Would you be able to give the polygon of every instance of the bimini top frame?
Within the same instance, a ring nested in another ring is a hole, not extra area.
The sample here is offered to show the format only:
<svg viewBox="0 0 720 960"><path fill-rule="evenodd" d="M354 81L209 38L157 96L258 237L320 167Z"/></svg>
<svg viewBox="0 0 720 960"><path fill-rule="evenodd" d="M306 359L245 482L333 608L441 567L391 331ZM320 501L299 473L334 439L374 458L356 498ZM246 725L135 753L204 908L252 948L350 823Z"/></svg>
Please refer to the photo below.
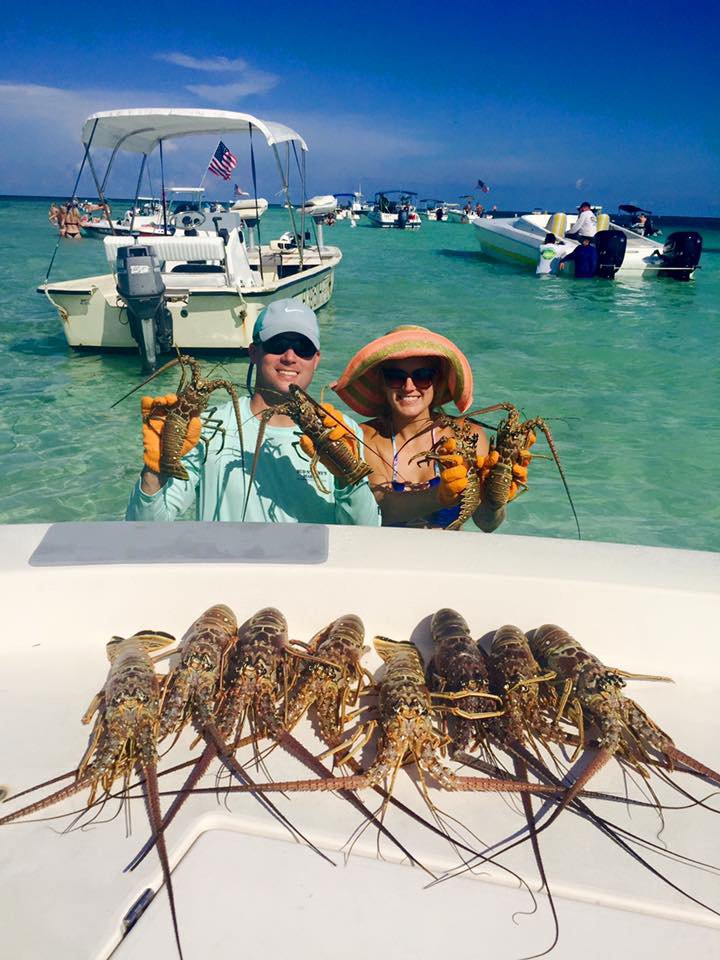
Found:
<svg viewBox="0 0 720 960"><path fill-rule="evenodd" d="M136 108L99 112L88 117L83 126L81 138L85 149L73 190L75 197L86 162L90 170L101 202L105 202L105 190L109 176L118 152L123 151L140 154L141 161L134 201L136 206L148 157L159 146L162 190L165 197L163 146L165 140L194 135L233 133L244 133L249 135L254 194L257 204L257 188L253 147L253 132L260 131L274 152L291 219L293 234L299 235L289 194L290 152L292 147L300 174L303 208L305 203L305 155L308 149L307 144L298 133L283 124L232 111L186 108ZM101 181L91 156L91 147L110 150L111 154ZM304 214L301 214L300 241L300 255L301 267L303 258ZM46 273L47 283L59 246L59 239ZM163 202L163 232L167 233L167 210ZM285 164L281 158L277 147L284 143L286 150ZM299 146L300 157L296 154Z"/></svg>
<svg viewBox="0 0 720 960"><path fill-rule="evenodd" d="M238 132L247 133L253 128L261 132L270 146L295 140L304 152L308 150L307 145L300 135L285 125L272 121L266 121L247 114L220 110L161 108L141 108L101 112L90 116L83 125L82 142L87 146L91 141L95 147L146 154L150 154L161 141L192 135Z"/></svg>

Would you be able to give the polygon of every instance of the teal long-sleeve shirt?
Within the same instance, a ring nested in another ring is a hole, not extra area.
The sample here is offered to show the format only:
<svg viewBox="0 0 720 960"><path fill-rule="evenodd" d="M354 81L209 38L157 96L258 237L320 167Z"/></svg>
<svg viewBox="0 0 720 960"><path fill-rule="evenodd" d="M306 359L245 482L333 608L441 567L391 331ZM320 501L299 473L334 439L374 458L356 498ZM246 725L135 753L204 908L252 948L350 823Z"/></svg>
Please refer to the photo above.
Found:
<svg viewBox="0 0 720 960"><path fill-rule="evenodd" d="M205 443L201 441L182 461L189 475L188 482L172 478L153 496L143 493L139 480L132 492L126 513L126 520L151 521L171 521L186 512L194 503L196 520L241 521L252 469L260 422L251 412L248 398L243 396L240 401L244 448L244 460L241 455L238 430L231 402L218 407L213 417L222 421L225 436L206 427L202 432L209 442L205 459ZM366 478L354 487L342 487L322 464L317 463L317 474L327 493L323 492L312 477L309 460L299 447L299 428L267 426L261 448L258 453L256 470L244 519L249 522L294 522L380 526L380 511ZM346 423L361 440L360 428L347 416Z"/></svg>

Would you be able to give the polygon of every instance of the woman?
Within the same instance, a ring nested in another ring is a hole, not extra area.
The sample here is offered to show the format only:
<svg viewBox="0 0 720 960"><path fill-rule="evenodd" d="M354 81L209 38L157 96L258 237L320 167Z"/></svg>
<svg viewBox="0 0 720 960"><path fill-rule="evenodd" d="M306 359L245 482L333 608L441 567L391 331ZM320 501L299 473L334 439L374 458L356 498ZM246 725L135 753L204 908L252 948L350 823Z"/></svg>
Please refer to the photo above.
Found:
<svg viewBox="0 0 720 960"><path fill-rule="evenodd" d="M332 388L353 411L372 418L361 425L365 445L362 456L371 467L370 484L381 509L383 525L445 528L459 516L461 494L467 483L467 465L462 458L445 447L442 461L424 459L422 454L442 446L441 439L450 440L452 430L441 426L442 405L452 400L462 414L472 403L472 372L466 358L452 341L423 327L411 325L398 327L361 349L351 360L342 375ZM477 526L488 532L497 528L505 517L505 506L496 509L481 503L472 518ZM490 446L483 427L470 423L470 427L477 437L477 457L485 456Z"/></svg>

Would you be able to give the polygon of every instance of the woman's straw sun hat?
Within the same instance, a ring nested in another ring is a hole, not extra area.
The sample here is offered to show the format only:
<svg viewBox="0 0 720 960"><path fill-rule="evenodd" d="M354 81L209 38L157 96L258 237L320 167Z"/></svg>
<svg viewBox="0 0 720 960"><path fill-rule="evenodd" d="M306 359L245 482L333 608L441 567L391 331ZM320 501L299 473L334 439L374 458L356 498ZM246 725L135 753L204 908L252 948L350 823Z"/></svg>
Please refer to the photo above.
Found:
<svg viewBox="0 0 720 960"><path fill-rule="evenodd" d="M424 327L413 325L402 325L364 346L350 361L340 377L331 387L351 409L362 416L371 417L382 415L386 406L386 396L380 368L383 363L390 360L402 360L412 357L434 357L441 359L444 376L436 388L435 404L440 405L452 400L462 414L472 405L473 376L469 363L464 355L451 340Z"/></svg>

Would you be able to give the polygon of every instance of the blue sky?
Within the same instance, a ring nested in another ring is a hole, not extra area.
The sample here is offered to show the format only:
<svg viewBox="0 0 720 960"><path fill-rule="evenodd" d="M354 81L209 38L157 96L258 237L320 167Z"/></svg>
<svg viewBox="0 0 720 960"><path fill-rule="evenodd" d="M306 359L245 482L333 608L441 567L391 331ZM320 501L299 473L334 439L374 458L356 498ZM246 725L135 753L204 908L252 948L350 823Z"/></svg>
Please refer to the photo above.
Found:
<svg viewBox="0 0 720 960"><path fill-rule="evenodd" d="M291 125L308 141L309 192L353 191L360 182L366 196L381 188L404 187L449 200L472 190L479 177L492 186L485 202L508 208L572 208L586 198L611 210L622 202L637 202L662 213L720 216L720 71L717 66L720 7L705 0L691 4L665 0L610 2L407 3L317 3L229 4L224 10L201 3L101 4L82 1L67 5L34 2L5 17L0 72L0 192L68 195L81 157L79 134L84 118L95 111L137 106L188 106L238 110ZM169 183L198 183L215 142L183 140L165 156ZM109 186L110 196L134 192L135 166L122 162ZM261 148L260 189L270 200L279 186L269 152ZM240 136L225 140L240 158L237 181L248 189L247 145ZM229 188L210 177L216 196L229 196ZM91 194L89 178L79 192Z"/></svg>

